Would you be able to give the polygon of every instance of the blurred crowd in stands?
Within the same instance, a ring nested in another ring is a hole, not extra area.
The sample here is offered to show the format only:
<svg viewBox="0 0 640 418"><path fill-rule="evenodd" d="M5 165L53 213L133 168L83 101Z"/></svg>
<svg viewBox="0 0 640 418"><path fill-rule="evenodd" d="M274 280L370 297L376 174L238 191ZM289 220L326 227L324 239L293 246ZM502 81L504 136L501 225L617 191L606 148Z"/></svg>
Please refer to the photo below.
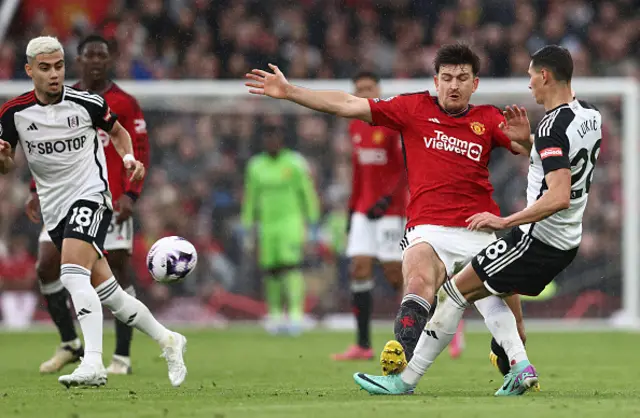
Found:
<svg viewBox="0 0 640 418"><path fill-rule="evenodd" d="M432 60L439 45L455 41L469 42L482 57L481 77L526 76L530 54L545 44L562 44L572 52L575 64L574 76L628 76L640 79L640 0L627 0L261 0L113 0L106 20L93 24L82 20L75 23L72 33L55 33L44 14L37 14L33 21L15 21L0 48L0 79L24 80L25 44L32 37L42 34L55 34L64 42L68 63L73 63L77 44L84 35L98 32L112 41L116 52L114 79L240 79L249 69L276 62L289 78L349 78L359 69L374 70L385 78L416 78L433 76ZM260 295L259 274L247 260L252 256L242 245L237 219L242 198L243 171L247 159L261 148L260 130L265 124L282 126L286 143L304 154L310 162L323 203L324 214L320 244L309 245L308 275L318 278L316 289L325 299L313 305L324 312L342 308L340 287L327 290L322 284L325 277L335 277L334 266L339 265L341 283L346 281L342 251L344 247L345 204L350 189L350 144L345 121L316 114L277 115L221 113L214 114L144 108L151 142L152 162L142 198L138 202L133 267L143 294L156 310L174 311L189 320L206 314L197 310L187 314L176 308L175 297L197 298L205 306L228 291L256 298ZM622 200L621 181L621 113L619 97L596 101L607 123L587 213L579 260L559 281L559 296L566 295L569 305L584 291L602 292L604 303L595 314L608 313L619 304ZM29 180L23 158L18 158L22 169L14 175L0 177L0 291L24 292L35 288L34 267L35 245L40 226L31 224L22 213ZM155 286L146 271L146 251L156 239L169 233L188 237L199 248L200 260L198 271L179 287ZM496 199L505 214L524 208L527 162L497 152L491 166ZM68 78L76 77L74 65L68 65ZM241 315L237 307L228 307L229 315ZM388 295L388 288L380 286L379 296ZM550 315L563 316L565 309L559 308ZM541 114L532 114L532 124L536 124Z"/></svg>

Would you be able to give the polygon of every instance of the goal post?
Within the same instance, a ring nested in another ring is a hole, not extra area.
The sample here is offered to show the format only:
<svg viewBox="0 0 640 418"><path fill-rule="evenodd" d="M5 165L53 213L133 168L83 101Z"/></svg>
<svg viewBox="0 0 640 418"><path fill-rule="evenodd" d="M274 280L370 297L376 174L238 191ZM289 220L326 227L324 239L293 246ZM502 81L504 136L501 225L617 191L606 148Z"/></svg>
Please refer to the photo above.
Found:
<svg viewBox="0 0 640 418"><path fill-rule="evenodd" d="M604 103L609 109L603 120L606 126L609 122L609 113L616 113L615 136L621 138L620 160L612 162L619 165L622 185L622 218L619 229L621 253L616 260L614 255L603 262L618 263L621 272L619 302L621 310L616 317L616 324L624 328L640 328L640 220L640 169L639 165L640 117L640 89L638 81L630 78L575 78L571 84L578 98L583 98L596 104ZM138 99L145 111L198 113L203 114L231 114L310 113L304 109L281 102L250 96L242 80L208 81L191 80L135 81L126 80L117 82L126 91ZM514 103L525 106L532 115L532 125L537 122L536 115L540 115L541 107L534 103L528 88L528 78L493 79L481 78L478 90L473 96L472 103L490 103L500 107ZM433 79L385 80L381 82L384 97L415 91L434 90ZM315 89L351 91L353 87L350 80L290 80L295 84ZM0 97L3 101L32 89L31 81L1 81L0 86ZM602 171L596 170L596 178L607 175Z"/></svg>

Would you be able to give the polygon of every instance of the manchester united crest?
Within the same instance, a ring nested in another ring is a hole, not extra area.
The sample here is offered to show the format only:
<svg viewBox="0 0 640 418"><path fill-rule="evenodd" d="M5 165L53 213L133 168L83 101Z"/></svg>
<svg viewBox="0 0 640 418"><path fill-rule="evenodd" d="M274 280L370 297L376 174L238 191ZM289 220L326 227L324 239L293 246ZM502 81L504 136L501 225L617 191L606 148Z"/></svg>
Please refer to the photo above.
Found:
<svg viewBox="0 0 640 418"><path fill-rule="evenodd" d="M471 130L477 135L482 135L484 134L486 129L485 128L484 124L483 124L479 122L474 122L470 123L470 125Z"/></svg>
<svg viewBox="0 0 640 418"><path fill-rule="evenodd" d="M373 133L372 138L373 142L378 145L382 143L384 139L384 133L380 130L375 130Z"/></svg>

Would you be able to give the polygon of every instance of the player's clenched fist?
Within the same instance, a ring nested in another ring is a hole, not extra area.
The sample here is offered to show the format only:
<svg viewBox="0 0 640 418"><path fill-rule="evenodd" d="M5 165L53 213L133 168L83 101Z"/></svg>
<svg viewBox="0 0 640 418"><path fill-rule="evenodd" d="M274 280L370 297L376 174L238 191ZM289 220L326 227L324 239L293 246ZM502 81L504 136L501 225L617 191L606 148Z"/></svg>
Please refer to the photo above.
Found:
<svg viewBox="0 0 640 418"><path fill-rule="evenodd" d="M274 98L281 99L285 99L287 95L287 87L290 85L284 75L276 65L268 64L273 73L264 70L254 69L249 73L244 76L251 81L247 81L245 85L250 88L249 92L253 94L264 95Z"/></svg>
<svg viewBox="0 0 640 418"><path fill-rule="evenodd" d="M145 168L143 164L139 161L137 161L134 157L129 154L123 158L124 166L127 171L130 181L139 181L143 179L145 175Z"/></svg>

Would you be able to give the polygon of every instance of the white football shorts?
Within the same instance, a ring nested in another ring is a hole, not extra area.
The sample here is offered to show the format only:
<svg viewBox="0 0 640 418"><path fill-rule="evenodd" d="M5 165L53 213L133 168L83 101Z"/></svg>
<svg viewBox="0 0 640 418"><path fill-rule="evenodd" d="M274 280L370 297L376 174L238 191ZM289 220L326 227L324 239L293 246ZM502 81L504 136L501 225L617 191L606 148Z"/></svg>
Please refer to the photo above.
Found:
<svg viewBox="0 0 640 418"><path fill-rule="evenodd" d="M376 220L371 220L367 218L365 214L356 212L352 214L350 232L349 231L346 253L347 257L362 256L367 256L376 258L381 262L399 262L403 259L399 244L404 231L405 222L405 218L398 216L385 216Z"/></svg>
<svg viewBox="0 0 640 418"><path fill-rule="evenodd" d="M485 248L496 240L496 234L477 231L470 231L463 227L451 227L432 225L419 225L417 226L408 228L405 235L400 244L403 255L406 250L417 244L422 242L430 244L444 264L446 268L447 274L451 277L471 262L472 258Z"/></svg>

